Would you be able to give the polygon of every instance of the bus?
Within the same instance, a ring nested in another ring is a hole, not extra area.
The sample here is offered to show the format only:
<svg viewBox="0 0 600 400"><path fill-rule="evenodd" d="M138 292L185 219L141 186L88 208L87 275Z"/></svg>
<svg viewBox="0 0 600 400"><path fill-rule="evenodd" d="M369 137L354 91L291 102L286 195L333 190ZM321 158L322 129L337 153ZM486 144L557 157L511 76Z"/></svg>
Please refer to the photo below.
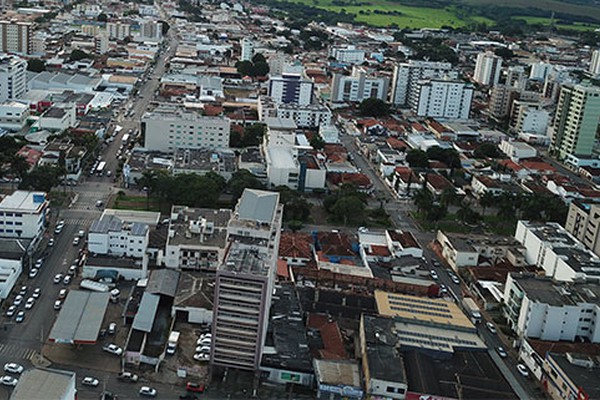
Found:
<svg viewBox="0 0 600 400"><path fill-rule="evenodd" d="M105 161L101 161L98 165L97 169L96 170L97 176L103 176L104 172L104 169L106 165L106 163Z"/></svg>

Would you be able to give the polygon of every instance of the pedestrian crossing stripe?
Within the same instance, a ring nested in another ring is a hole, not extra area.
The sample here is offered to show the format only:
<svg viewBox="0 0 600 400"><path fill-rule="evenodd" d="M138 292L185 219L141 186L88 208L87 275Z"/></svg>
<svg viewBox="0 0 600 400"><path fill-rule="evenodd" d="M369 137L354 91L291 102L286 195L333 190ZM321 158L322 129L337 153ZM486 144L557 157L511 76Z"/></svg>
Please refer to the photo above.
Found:
<svg viewBox="0 0 600 400"><path fill-rule="evenodd" d="M32 360L38 356L38 351L34 349L20 347L15 345L5 344L0 344L0 355L15 358L23 359Z"/></svg>

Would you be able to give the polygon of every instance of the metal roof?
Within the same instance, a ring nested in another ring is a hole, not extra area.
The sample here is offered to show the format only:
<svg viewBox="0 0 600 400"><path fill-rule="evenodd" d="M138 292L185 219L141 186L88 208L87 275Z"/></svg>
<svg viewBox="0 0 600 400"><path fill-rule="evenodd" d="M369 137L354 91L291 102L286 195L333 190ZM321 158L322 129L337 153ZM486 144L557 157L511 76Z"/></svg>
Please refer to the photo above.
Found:
<svg viewBox="0 0 600 400"><path fill-rule="evenodd" d="M121 231L122 223L120 219L111 215L112 216L104 216L98 220L94 220L91 225L89 231L91 233L107 233L110 231Z"/></svg>
<svg viewBox="0 0 600 400"><path fill-rule="evenodd" d="M152 270L146 289L146 292L153 294L160 294L172 297L174 298L176 294L180 273L181 272L169 269Z"/></svg>
<svg viewBox="0 0 600 400"><path fill-rule="evenodd" d="M133 323L133 329L134 329L146 332L151 332L155 317L158 307L160 296L146 292L144 292L137 314L135 316Z"/></svg>
<svg viewBox="0 0 600 400"><path fill-rule="evenodd" d="M62 399L69 394L71 390L75 385L75 372L51 369L34 369L27 369L19 378L19 382L10 396L11 400L53 399Z"/></svg>
<svg viewBox="0 0 600 400"><path fill-rule="evenodd" d="M263 223L270 223L273 219L279 199L279 194L275 192L271 192L251 189L245 189L240 200L239 211L239 218L246 220L254 220Z"/></svg>
<svg viewBox="0 0 600 400"><path fill-rule="evenodd" d="M49 340L61 343L95 343L106 311L109 299L109 293L104 293L75 290L71 290L66 299L50 333Z"/></svg>

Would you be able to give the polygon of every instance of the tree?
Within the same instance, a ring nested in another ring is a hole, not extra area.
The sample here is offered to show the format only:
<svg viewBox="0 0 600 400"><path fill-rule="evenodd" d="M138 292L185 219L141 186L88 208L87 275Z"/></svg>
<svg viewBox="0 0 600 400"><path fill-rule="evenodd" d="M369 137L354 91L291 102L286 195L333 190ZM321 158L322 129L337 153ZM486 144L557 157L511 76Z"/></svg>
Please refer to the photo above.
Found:
<svg viewBox="0 0 600 400"><path fill-rule="evenodd" d="M100 13L97 17L97 21L102 22L107 22L108 18L108 16L104 13Z"/></svg>
<svg viewBox="0 0 600 400"><path fill-rule="evenodd" d="M348 221L362 215L365 208L365 204L358 197L354 196L350 196L348 197L343 197L336 201L335 205L332 208L332 212L335 217L338 221L342 220L345 226L347 225Z"/></svg>
<svg viewBox="0 0 600 400"><path fill-rule="evenodd" d="M447 188L442 191L442 192L440 196L440 202L442 206L447 207L453 205L457 202L458 198L458 197L454 188Z"/></svg>
<svg viewBox="0 0 600 400"><path fill-rule="evenodd" d="M433 196L429 190L425 189L419 189L415 194L413 198L414 203L417 207L417 210L420 212L426 211L432 207L434 202Z"/></svg>
<svg viewBox="0 0 600 400"><path fill-rule="evenodd" d="M510 59L514 57L514 55L513 51L505 47L499 47L494 50L495 55L502 57L504 59Z"/></svg>
<svg viewBox="0 0 600 400"><path fill-rule="evenodd" d="M26 159L19 155L14 155L11 160L10 165L10 170L12 174L21 179L23 178L25 174L30 170L30 166Z"/></svg>
<svg viewBox="0 0 600 400"><path fill-rule="evenodd" d="M157 173L153 170L144 170L141 177L136 180L138 186L142 187L146 193L146 209L149 210L149 204L150 194L155 192L157 187L158 179Z"/></svg>
<svg viewBox="0 0 600 400"><path fill-rule="evenodd" d="M429 164L427 153L421 150L417 149L411 149L407 151L406 160L411 168L428 168Z"/></svg>
<svg viewBox="0 0 600 400"><path fill-rule="evenodd" d="M451 148L442 148L438 146L432 146L427 149L427 156L429 159L436 160L442 162L452 169L461 168L462 164L461 165L460 157L457 151Z"/></svg>
<svg viewBox="0 0 600 400"><path fill-rule="evenodd" d="M162 20L158 21L162 24L162 35L165 36L166 36L170 28L170 26L167 21Z"/></svg>
<svg viewBox="0 0 600 400"><path fill-rule="evenodd" d="M246 61L238 61L235 65L236 68L239 74L243 76L252 76L253 70L253 63L250 61L244 60Z"/></svg>
<svg viewBox="0 0 600 400"><path fill-rule="evenodd" d="M375 98L371 97L362 101L359 105L359 111L361 115L366 116L376 117L387 116L389 113L389 105L382 100Z"/></svg>
<svg viewBox="0 0 600 400"><path fill-rule="evenodd" d="M481 218L481 216L471 208L470 204L465 201L464 200L461 204L459 209L456 214L457 218L464 223L469 224L473 224L478 222Z"/></svg>
<svg viewBox="0 0 600 400"><path fill-rule="evenodd" d="M87 53L83 51L78 49L74 49L71 53L69 59L71 61L77 61L88 58L91 58L91 56Z"/></svg>
<svg viewBox="0 0 600 400"><path fill-rule="evenodd" d="M44 61L40 59L34 59L36 58L28 60L27 70L33 72L42 72L46 70L46 66Z"/></svg>
<svg viewBox="0 0 600 400"><path fill-rule="evenodd" d="M491 143L483 143L475 149L473 153L474 157L479 159L488 158L494 158L492 159L498 158L502 155L497 146Z"/></svg>
<svg viewBox="0 0 600 400"><path fill-rule="evenodd" d="M234 201L240 198L245 188L258 189L264 189L264 185L249 171L244 169L238 171L232 175L231 179L227 183L227 189L232 196Z"/></svg>
<svg viewBox="0 0 600 400"><path fill-rule="evenodd" d="M46 166L37 167L23 176L21 183L19 184L19 188L25 190L35 190L39 191L50 192L54 186L58 185L60 181L60 172L57 167L48 165Z"/></svg>
<svg viewBox="0 0 600 400"><path fill-rule="evenodd" d="M486 209L494 204L496 200L496 196L495 196L490 192L486 192L480 196L478 201L480 206L482 207L482 215L485 216L485 213Z"/></svg>
<svg viewBox="0 0 600 400"><path fill-rule="evenodd" d="M313 134L309 141L311 146L316 150L322 150L325 146L325 142L319 134L315 133L316 134Z"/></svg>

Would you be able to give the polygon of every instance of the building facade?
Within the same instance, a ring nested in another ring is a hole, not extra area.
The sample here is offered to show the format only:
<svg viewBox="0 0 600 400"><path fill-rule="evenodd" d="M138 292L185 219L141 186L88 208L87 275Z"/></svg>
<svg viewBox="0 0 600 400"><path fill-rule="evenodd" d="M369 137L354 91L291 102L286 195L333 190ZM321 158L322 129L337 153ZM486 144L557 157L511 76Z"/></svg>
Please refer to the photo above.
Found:
<svg viewBox="0 0 600 400"><path fill-rule="evenodd" d="M297 73L285 72L280 76L272 76L269 81L269 86L268 93L269 95L275 103L294 103L303 106L311 104L312 102L313 87L314 85L312 81L304 77L302 73Z"/></svg>
<svg viewBox="0 0 600 400"><path fill-rule="evenodd" d="M589 71L592 76L600 76L600 49L595 49L592 53L590 64Z"/></svg>
<svg viewBox="0 0 600 400"><path fill-rule="evenodd" d="M254 55L254 41L249 38L245 37L243 38L242 38L240 42L241 52L240 61L251 61Z"/></svg>
<svg viewBox="0 0 600 400"><path fill-rule="evenodd" d="M457 79L458 75L457 71L453 70L451 63L410 60L409 62L396 65L394 70L391 87L391 96L390 100L392 104L399 106L408 106L411 91L416 88L419 81L426 79L443 79L441 78Z"/></svg>
<svg viewBox="0 0 600 400"><path fill-rule="evenodd" d="M357 49L354 45L350 45L345 47L333 47L330 51L330 56L334 58L337 62L348 64L362 64L365 59L365 50Z"/></svg>
<svg viewBox="0 0 600 400"><path fill-rule="evenodd" d="M33 192L17 190L12 194L4 197L0 203L0 237L31 239L35 242L40 239L45 229L46 217L49 206L49 202L45 192Z"/></svg>
<svg viewBox="0 0 600 400"><path fill-rule="evenodd" d="M478 83L485 86L495 86L499 81L502 64L502 58L496 55L492 52L488 51L488 52L479 53L477 57L473 80Z"/></svg>
<svg viewBox="0 0 600 400"><path fill-rule="evenodd" d="M26 22L0 21L0 44L2 52L21 54L25 55L32 54L33 24Z"/></svg>
<svg viewBox="0 0 600 400"><path fill-rule="evenodd" d="M118 22L108 22L106 25L106 31L109 38L114 39L122 40L127 37L131 36L131 27L129 24Z"/></svg>
<svg viewBox="0 0 600 400"><path fill-rule="evenodd" d="M338 74L334 74L331 92L331 103L354 102L360 102L369 98L374 98L382 100L386 100L389 85L388 78L383 77L369 76L364 68L355 66L350 76Z"/></svg>
<svg viewBox="0 0 600 400"><path fill-rule="evenodd" d="M149 229L148 225L136 222L130 223L125 223L115 216L107 215L100 219L93 221L88 233L88 249L90 253L104 255L133 257L134 258L141 258L145 255L149 242Z"/></svg>
<svg viewBox="0 0 600 400"><path fill-rule="evenodd" d="M469 119L471 104L473 96L473 86L469 83L461 81L437 80L425 80L417 83L417 87L412 91L411 96L410 103L412 111L417 115L423 117L431 117L447 119Z"/></svg>
<svg viewBox="0 0 600 400"><path fill-rule="evenodd" d="M23 96L27 93L27 63L25 60L15 56L2 56L0 59L0 102L5 102L9 100L17 99Z"/></svg>

